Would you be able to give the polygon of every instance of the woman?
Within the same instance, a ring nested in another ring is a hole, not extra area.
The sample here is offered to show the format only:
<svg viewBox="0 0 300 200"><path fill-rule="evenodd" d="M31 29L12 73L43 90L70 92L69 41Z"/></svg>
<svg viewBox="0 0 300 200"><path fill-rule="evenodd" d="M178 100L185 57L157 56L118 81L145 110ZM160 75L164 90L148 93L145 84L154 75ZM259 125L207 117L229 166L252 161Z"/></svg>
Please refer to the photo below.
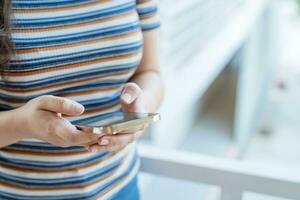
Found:
<svg viewBox="0 0 300 200"><path fill-rule="evenodd" d="M137 183L138 160L133 142L137 140L143 131L134 131L113 136L100 137L77 130L74 124L82 124L102 120L109 120L113 115L112 113L121 109L127 112L155 112L162 98L162 85L159 73L157 53L157 29L159 25L157 18L157 8L154 0L3 0L1 4L1 42L0 114L0 199L28 199L33 200L56 199L109 199L122 200L139 198Z"/></svg>

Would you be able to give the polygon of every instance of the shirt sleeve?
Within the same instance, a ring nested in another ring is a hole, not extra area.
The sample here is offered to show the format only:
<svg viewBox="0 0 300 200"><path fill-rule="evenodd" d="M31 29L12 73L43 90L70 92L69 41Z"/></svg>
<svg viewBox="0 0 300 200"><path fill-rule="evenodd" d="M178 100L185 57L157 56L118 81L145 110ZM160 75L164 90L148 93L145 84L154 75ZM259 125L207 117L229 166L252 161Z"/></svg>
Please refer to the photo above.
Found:
<svg viewBox="0 0 300 200"><path fill-rule="evenodd" d="M137 4L137 11L139 16L141 27L143 31L147 31L155 29L159 27L160 25L159 17L158 12L158 4L157 0L135 0L137 1L136 6Z"/></svg>

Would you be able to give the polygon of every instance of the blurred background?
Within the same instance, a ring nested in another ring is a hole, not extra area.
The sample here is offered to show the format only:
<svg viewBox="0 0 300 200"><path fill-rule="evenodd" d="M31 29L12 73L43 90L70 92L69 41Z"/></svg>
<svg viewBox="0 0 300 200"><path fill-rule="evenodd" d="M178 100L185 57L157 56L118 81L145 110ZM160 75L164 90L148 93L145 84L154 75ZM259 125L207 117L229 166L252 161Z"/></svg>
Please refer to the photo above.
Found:
<svg viewBox="0 0 300 200"><path fill-rule="evenodd" d="M165 100L160 110L163 119L159 124L152 126L142 140L141 144L153 145L162 148L177 149L209 156L241 160L248 163L261 163L270 166L278 166L291 170L299 171L300 165L300 0L165 0L160 0L160 9L162 26L160 43L161 65L166 88ZM162 199L216 199L218 195L218 188L195 183L166 178L142 173L140 180L143 200ZM243 199L263 200L268 199L273 200L278 198L248 194Z"/></svg>

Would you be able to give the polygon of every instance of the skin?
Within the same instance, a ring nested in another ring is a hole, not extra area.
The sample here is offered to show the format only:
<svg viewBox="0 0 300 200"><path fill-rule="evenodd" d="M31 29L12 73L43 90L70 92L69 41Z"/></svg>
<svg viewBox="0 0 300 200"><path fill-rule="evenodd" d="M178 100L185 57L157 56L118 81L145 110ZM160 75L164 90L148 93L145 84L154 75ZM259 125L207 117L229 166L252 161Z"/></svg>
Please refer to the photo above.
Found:
<svg viewBox="0 0 300 200"><path fill-rule="evenodd" d="M10 111L0 112L0 148L17 142L22 139L31 138L42 140L61 147L78 146L88 146L85 144L94 144L87 147L90 151L115 151L122 148L135 141L144 133L144 127L138 127L130 132L122 133L112 136L105 136L99 137L98 135L88 134L79 130L61 115L74 116L80 116L84 111L84 107L76 102L65 98L46 95L31 100L21 107ZM121 104L124 112L155 112L157 109L163 97L163 91L162 82L159 69L157 48L158 30L143 32L144 40L144 54L140 65L131 79L123 88L121 96Z"/></svg>
<svg viewBox="0 0 300 200"><path fill-rule="evenodd" d="M144 41L144 51L142 60L140 65L135 73L131 79L124 87L122 91L121 100L122 108L124 112L155 112L159 106L163 98L163 88L158 61L158 31L154 30L143 33ZM144 127L137 127L137 129L131 131L133 132L122 133L112 136L105 136L100 138L97 144L90 146L89 150L94 152L97 151L112 151L120 149L137 140L142 135L144 131ZM126 97L128 93L130 97L131 97L129 101Z"/></svg>

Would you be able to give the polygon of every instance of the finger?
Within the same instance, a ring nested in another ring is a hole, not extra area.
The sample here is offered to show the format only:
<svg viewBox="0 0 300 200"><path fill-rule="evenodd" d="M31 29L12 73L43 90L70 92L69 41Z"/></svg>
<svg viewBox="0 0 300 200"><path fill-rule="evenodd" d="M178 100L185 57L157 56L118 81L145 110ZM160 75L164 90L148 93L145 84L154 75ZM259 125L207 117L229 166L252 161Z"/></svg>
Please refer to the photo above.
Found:
<svg viewBox="0 0 300 200"><path fill-rule="evenodd" d="M66 119L62 118L63 119L58 120L52 125L53 129L49 131L52 131L52 135L54 135L57 137L53 140L62 145L65 146L82 146L82 144L94 142L94 143L98 141L100 136L99 136L95 134L87 133L79 130L73 125L68 121Z"/></svg>
<svg viewBox="0 0 300 200"><path fill-rule="evenodd" d="M140 132L119 134L114 136L105 136L106 138L106 140L103 136L102 140L99 141L99 144L94 144L88 147L88 150L92 152L103 151L101 152L110 151L116 151L121 149L125 147L131 143L135 141L142 135L143 131L138 131Z"/></svg>
<svg viewBox="0 0 300 200"><path fill-rule="evenodd" d="M136 128L131 129L127 131L119 132L118 135L134 134L135 133L140 132L144 132L145 128L145 125L141 126L140 126ZM88 147L94 145L94 144L99 145L99 143L98 143L101 138L105 136L103 135L98 135L97 141L92 141L88 143L81 143L80 146L84 146ZM110 137L115 137L116 135L112 136ZM109 146L109 141L107 143ZM103 144L104 146L106 145L104 144Z"/></svg>
<svg viewBox="0 0 300 200"><path fill-rule="evenodd" d="M137 84L133 83L127 83L124 87L122 91L121 98L121 103L127 105L128 105L134 102L141 93L142 91L140 87Z"/></svg>
<svg viewBox="0 0 300 200"><path fill-rule="evenodd" d="M77 129L76 133L71 134L70 140L73 146L86 146L86 144L94 144L98 141L100 136L95 134L88 133L78 130Z"/></svg>
<svg viewBox="0 0 300 200"><path fill-rule="evenodd" d="M88 149L89 152L112 152L122 150L120 149L127 147L125 146L101 146L98 144L94 144L88 147Z"/></svg>
<svg viewBox="0 0 300 200"><path fill-rule="evenodd" d="M104 147L109 145L110 146L120 146L122 147L127 145L135 141L142 135L143 131L138 131L136 132L131 132L125 133L109 136L105 136L101 138L100 138L98 143L100 146L104 146Z"/></svg>
<svg viewBox="0 0 300 200"><path fill-rule="evenodd" d="M83 113L84 109L84 107L80 104L72 100L65 98L48 95L43 96L39 97L36 99L38 108L41 109L50 111L58 113L61 113L65 115L72 116L77 116Z"/></svg>

